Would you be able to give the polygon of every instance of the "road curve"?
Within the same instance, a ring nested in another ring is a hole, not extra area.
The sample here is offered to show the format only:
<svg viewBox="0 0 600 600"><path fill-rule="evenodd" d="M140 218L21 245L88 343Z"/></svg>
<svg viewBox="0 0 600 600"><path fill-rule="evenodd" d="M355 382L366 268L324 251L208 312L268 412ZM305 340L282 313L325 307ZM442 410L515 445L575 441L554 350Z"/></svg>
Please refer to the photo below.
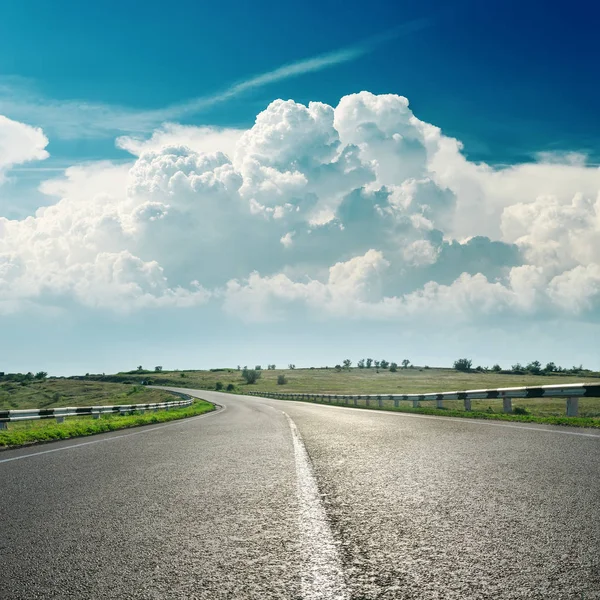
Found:
<svg viewBox="0 0 600 600"><path fill-rule="evenodd" d="M187 390L181 390L222 405L223 410L187 420L0 453L0 598L5 599L66 598L288 599L301 600L434 599L600 599L600 433L587 430L398 414Z"/></svg>

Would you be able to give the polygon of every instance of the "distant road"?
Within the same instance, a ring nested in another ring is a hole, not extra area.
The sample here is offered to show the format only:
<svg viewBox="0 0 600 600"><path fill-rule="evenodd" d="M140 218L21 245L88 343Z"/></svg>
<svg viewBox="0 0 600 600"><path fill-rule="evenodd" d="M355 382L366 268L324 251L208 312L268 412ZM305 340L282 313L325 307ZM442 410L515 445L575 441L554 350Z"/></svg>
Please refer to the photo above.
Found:
<svg viewBox="0 0 600 600"><path fill-rule="evenodd" d="M391 413L187 390L180 390L225 406L221 411L186 420L0 453L0 598L236 599L351 600L392 599L600 599L600 431Z"/></svg>

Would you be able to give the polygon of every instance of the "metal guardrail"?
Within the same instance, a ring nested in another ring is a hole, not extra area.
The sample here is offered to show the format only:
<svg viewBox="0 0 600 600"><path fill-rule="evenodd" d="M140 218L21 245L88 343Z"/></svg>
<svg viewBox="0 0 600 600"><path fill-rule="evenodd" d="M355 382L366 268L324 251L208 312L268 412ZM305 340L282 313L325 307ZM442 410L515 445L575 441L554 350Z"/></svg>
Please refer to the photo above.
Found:
<svg viewBox="0 0 600 600"><path fill-rule="evenodd" d="M271 398L276 398L304 400L322 400L331 403L335 400L343 400L347 406L352 399L354 406L358 406L358 400L365 399L366 406L370 406L371 401L376 401L379 407L383 409L383 400L390 400L394 401L394 407L398 408L401 401L412 401L414 407L418 407L421 402L434 401L437 408L444 408L443 401L448 400L463 400L465 410L470 412L472 400L503 400L503 412L512 414L512 399L542 398L566 398L566 416L577 416L579 411L579 397L591 397L600 398L600 384L577 384L539 386L535 387L521 387L456 391L437 393L413 394L390 394L362 395L334 394L311 394L267 392L248 392L249 395Z"/></svg>
<svg viewBox="0 0 600 600"><path fill-rule="evenodd" d="M158 403L105 406L75 407L62 407L42 409L0 410L0 429L6 429L7 422L16 422L30 420L47 419L54 418L59 423L63 422L65 417L76 416L91 416L98 419L102 414L124 414L136 412L144 412L148 410L158 410L189 406L193 403L193 399L183 394L174 394L182 397L182 400Z"/></svg>

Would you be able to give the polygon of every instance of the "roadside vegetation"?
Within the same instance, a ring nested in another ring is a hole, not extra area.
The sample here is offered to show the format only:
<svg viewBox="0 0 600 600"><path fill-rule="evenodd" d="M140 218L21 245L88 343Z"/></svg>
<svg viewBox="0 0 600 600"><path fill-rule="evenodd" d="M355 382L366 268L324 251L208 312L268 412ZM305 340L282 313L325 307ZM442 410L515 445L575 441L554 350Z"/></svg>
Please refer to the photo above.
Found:
<svg viewBox="0 0 600 600"><path fill-rule="evenodd" d="M293 363L281 370L270 364L266 370L257 364L253 369L242 365L232 368L217 368L209 370L168 371L160 370L136 370L107 376L89 375L90 380L125 381L129 384L143 383L242 393L256 391L283 393L295 392L333 394L373 394L441 392L445 391L574 383L600 383L600 373L585 369L581 366L566 368L550 363L543 365L537 360L524 365L515 364L505 369L496 364L491 367L475 366L469 358L455 360L453 369L414 365L409 358L400 358L395 361L381 360L367 357L356 362L346 359L333 366L305 368L297 368ZM512 416L502 414L502 401L472 401L472 412L466 413L462 401L447 401L440 414L472 417L476 414L485 414L487 418L496 418L531 421L537 419L566 419L565 399L514 399ZM579 402L580 418L600 420L600 399L582 397ZM424 403L422 408L406 407L415 412L437 411ZM384 401L385 409L393 409L393 402ZM572 417L565 422L576 425Z"/></svg>
<svg viewBox="0 0 600 600"><path fill-rule="evenodd" d="M124 416L108 414L95 419L89 416L83 417L67 417L63 423L57 423L52 419L17 422L10 422L7 430L0 430L0 448L12 448L36 443L61 440L140 426L166 422L200 415L215 409L213 404L199 400L194 402L191 406L153 412L136 413ZM170 400L175 399L170 394Z"/></svg>
<svg viewBox="0 0 600 600"><path fill-rule="evenodd" d="M167 402L179 399L166 391L148 388L138 383L129 384L93 381L63 378L49 378L46 373L34 374L0 374L0 410L51 408L69 406L79 406L141 404ZM0 447L14 447L39 442L64 439L154 423L159 423L201 414L214 408L212 404L202 401L196 401L192 406L123 416L116 414L102 415L97 420L89 416L67 417L63 423L58 423L53 419L12 422L7 423L7 429L0 431Z"/></svg>
<svg viewBox="0 0 600 600"><path fill-rule="evenodd" d="M146 388L139 383L126 384L95 381L84 381L76 379L39 377L27 378L27 374L12 374L0 376L0 410L38 408L50 408L66 406L79 406L133 404L164 402L172 400L174 396L164 391Z"/></svg>
<svg viewBox="0 0 600 600"><path fill-rule="evenodd" d="M366 357L355 362L347 358L332 366L298 368L294 363L280 370L275 364L250 366L242 365L204 370L164 370L161 365L147 370L140 365L134 370L111 374L89 374L67 378L48 378L45 373L8 375L0 374L0 408L34 408L99 404L128 404L165 401L173 398L166 392L145 387L150 384L244 394L248 391L284 393L362 394L421 393L493 388L579 383L600 383L600 373L577 366L566 368L551 362L544 365L535 360L523 365L517 363L504 368L499 365L488 367L476 365L468 358L458 358L450 369L415 365L407 357L390 360ZM532 399L513 400L513 415L504 415L501 401L472 400L472 411L466 412L462 401L445 401L443 409L437 409L426 403L417 409L403 402L398 410L452 416L478 417L577 425L596 426L600 423L600 398L579 398L579 418L566 418L565 399ZM384 400L384 409L395 410L392 401Z"/></svg>

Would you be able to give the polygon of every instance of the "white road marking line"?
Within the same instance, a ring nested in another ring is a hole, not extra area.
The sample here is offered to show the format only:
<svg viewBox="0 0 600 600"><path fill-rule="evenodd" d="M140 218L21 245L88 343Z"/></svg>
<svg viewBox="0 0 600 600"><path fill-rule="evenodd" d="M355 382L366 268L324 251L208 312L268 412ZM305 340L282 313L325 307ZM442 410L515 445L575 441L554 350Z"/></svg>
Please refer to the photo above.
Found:
<svg viewBox="0 0 600 600"><path fill-rule="evenodd" d="M369 409L338 405L321 404L314 402L306 402L290 400L283 400L257 397L265 400L275 400L279 402L290 402L296 405L307 405L318 406L330 409L341 409L365 412L372 414L377 414L389 416L439 420L475 425L510 428L516 429L576 436L583 437L594 438L600 440L600 434L596 434L561 430L558 425L555 429L549 429L531 426L488 421L465 417L451 417L408 413L397 411L378 409ZM250 399L256 399L256 397L246 396Z"/></svg>
<svg viewBox="0 0 600 600"><path fill-rule="evenodd" d="M297 479L297 489L299 505L299 523L301 552L303 557L301 579L301 593L303 600L347 600L349 596L346 587L340 557L320 497L308 454L300 434L294 422L287 414L283 413L287 419L292 433Z"/></svg>
<svg viewBox="0 0 600 600"><path fill-rule="evenodd" d="M28 458L81 447L115 440L136 435L144 434L175 425L182 424L204 417L224 412L226 407L221 408L195 417L180 419L154 427L145 429L138 431L79 443L59 448L55 448L4 459L0 459L0 464Z"/></svg>

